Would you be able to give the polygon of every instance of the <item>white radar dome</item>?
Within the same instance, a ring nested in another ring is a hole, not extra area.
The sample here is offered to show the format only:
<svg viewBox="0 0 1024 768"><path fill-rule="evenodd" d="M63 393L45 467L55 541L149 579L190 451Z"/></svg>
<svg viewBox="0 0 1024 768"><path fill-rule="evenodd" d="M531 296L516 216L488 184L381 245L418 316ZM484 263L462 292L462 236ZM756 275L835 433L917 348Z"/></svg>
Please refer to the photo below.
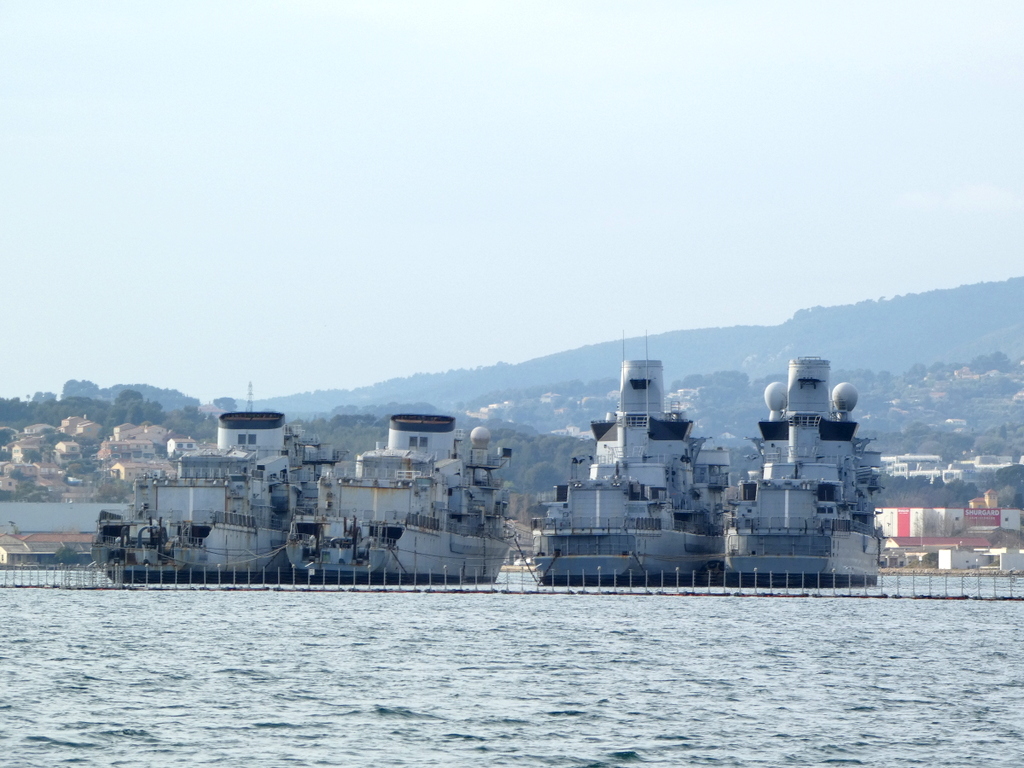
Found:
<svg viewBox="0 0 1024 768"><path fill-rule="evenodd" d="M832 400L833 404L838 411L845 412L851 412L855 407L858 401L858 392L855 386L847 382L843 382L836 385L832 392Z"/></svg>
<svg viewBox="0 0 1024 768"><path fill-rule="evenodd" d="M472 447L476 449L483 449L488 446L491 436L490 431L485 427L481 426L477 426L470 432L470 439Z"/></svg>
<svg viewBox="0 0 1024 768"><path fill-rule="evenodd" d="M773 382L766 387L764 394L764 399L767 406L771 411L782 411L786 408L788 400L786 386L780 382Z"/></svg>

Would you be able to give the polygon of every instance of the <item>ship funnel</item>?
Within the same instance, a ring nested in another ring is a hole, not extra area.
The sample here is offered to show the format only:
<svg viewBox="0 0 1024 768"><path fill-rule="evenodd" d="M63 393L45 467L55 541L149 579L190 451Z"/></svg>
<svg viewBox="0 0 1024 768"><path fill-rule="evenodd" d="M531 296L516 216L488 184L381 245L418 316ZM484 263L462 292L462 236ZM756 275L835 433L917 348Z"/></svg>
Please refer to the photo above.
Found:
<svg viewBox="0 0 1024 768"><path fill-rule="evenodd" d="M415 450L432 454L437 458L447 458L454 453L455 423L454 417L439 415L399 414L391 417L389 427L388 448L395 450Z"/></svg>
<svg viewBox="0 0 1024 768"><path fill-rule="evenodd" d="M620 389L620 412L628 414L650 414L659 415L663 413L664 404L663 383L663 367L661 361L652 360L623 361Z"/></svg>
<svg viewBox="0 0 1024 768"><path fill-rule="evenodd" d="M829 361L816 357L801 357L790 361L788 387L788 409L790 413L816 414L825 415L830 412L829 373L830 369Z"/></svg>
<svg viewBox="0 0 1024 768"><path fill-rule="evenodd" d="M238 448L257 452L261 457L281 453L284 448L284 435L285 417L283 413L267 411L257 412L231 412L223 414L219 417L218 432L218 449Z"/></svg>

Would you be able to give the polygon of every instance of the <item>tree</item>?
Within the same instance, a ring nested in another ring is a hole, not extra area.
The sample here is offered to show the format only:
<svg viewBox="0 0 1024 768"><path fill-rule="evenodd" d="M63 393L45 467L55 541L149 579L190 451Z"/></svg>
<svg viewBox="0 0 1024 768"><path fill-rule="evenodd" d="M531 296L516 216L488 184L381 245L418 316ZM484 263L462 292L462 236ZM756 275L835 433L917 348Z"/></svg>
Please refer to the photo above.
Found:
<svg viewBox="0 0 1024 768"><path fill-rule="evenodd" d="M142 394L136 390L130 389L123 389L115 399L115 404L120 405L126 405L130 403L139 403L144 402L144 398Z"/></svg>
<svg viewBox="0 0 1024 768"><path fill-rule="evenodd" d="M1001 352L995 352L988 355L981 355L973 359L970 364L971 370L977 373L983 373L994 370L1006 373L1011 369L1012 364L1007 355Z"/></svg>
<svg viewBox="0 0 1024 768"><path fill-rule="evenodd" d="M221 397L213 400L213 405L225 411L232 412L237 410L236 399L229 397Z"/></svg>
<svg viewBox="0 0 1024 768"><path fill-rule="evenodd" d="M73 548L69 547L66 543L62 543L60 547L54 554L54 562L61 564L74 564L82 562L82 558Z"/></svg>
<svg viewBox="0 0 1024 768"><path fill-rule="evenodd" d="M131 500L132 492L132 488L130 484L124 481L118 480L109 480L98 487L94 495L94 501L101 503L124 503Z"/></svg>
<svg viewBox="0 0 1024 768"><path fill-rule="evenodd" d="M556 485L565 482L567 478L550 462L540 462L530 467L523 475L522 482L525 491L536 493L552 491Z"/></svg>
<svg viewBox="0 0 1024 768"><path fill-rule="evenodd" d="M47 489L29 481L20 482L13 495L14 501L29 502L44 502L49 501L50 495Z"/></svg>
<svg viewBox="0 0 1024 768"><path fill-rule="evenodd" d="M106 424L109 428L125 422L136 424L140 424L144 422L162 423L164 415L162 406L158 403L150 401L146 401L138 391L126 388L119 393L108 415Z"/></svg>
<svg viewBox="0 0 1024 768"><path fill-rule="evenodd" d="M1019 490L1024 489L1024 465L1019 464L1015 464L1010 466L1004 467L996 471L995 476L997 483L1004 485L1011 485Z"/></svg>
<svg viewBox="0 0 1024 768"><path fill-rule="evenodd" d="M216 424L213 420L209 419L194 406L187 406L181 409L172 411L164 416L163 425L172 432L181 433L200 440L213 440L216 435Z"/></svg>
<svg viewBox="0 0 1024 768"><path fill-rule="evenodd" d="M85 380L80 381L76 380L69 380L64 385L62 393L62 400L71 397L77 397L95 399L100 398L100 389L95 383Z"/></svg>
<svg viewBox="0 0 1024 768"><path fill-rule="evenodd" d="M996 485L1000 488L999 493L1000 503L1005 506L1020 508L1024 503L1024 465L1016 464L997 470L995 474Z"/></svg>

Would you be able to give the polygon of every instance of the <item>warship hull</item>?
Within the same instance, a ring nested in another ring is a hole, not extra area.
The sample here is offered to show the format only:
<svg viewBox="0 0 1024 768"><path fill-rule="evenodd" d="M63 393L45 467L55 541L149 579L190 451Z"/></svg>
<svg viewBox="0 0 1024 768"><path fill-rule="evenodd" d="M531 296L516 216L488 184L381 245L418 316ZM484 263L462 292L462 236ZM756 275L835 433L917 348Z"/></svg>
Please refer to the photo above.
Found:
<svg viewBox="0 0 1024 768"><path fill-rule="evenodd" d="M732 586L768 586L798 588L873 586L877 584L878 566L878 539L872 535L850 533L845 535L807 534L729 535L725 560L726 569L725 584Z"/></svg>
<svg viewBox="0 0 1024 768"><path fill-rule="evenodd" d="M540 544L545 550L556 554L535 557L536 571L541 584L552 586L598 586L618 587L641 586L681 586L703 583L708 573L721 571L723 537L680 532L666 531L655 535L614 534L609 536L557 535L543 536Z"/></svg>
<svg viewBox="0 0 1024 768"><path fill-rule="evenodd" d="M278 582L289 580L290 567L284 553L285 531L273 529L258 529L227 524L210 526L210 532L199 542L184 545L168 534L167 529L147 521L127 520L119 521L120 535L100 535L92 547L93 562L104 565L108 576L117 583L170 583L189 584Z"/></svg>
<svg viewBox="0 0 1024 768"><path fill-rule="evenodd" d="M408 528L401 530L400 539L389 545L374 543L357 545L356 551L344 543L339 546L315 549L309 541L290 541L286 549L291 569L299 582L338 584L389 584L414 587L447 584L490 584L494 582L510 549L508 541L445 532L429 533Z"/></svg>

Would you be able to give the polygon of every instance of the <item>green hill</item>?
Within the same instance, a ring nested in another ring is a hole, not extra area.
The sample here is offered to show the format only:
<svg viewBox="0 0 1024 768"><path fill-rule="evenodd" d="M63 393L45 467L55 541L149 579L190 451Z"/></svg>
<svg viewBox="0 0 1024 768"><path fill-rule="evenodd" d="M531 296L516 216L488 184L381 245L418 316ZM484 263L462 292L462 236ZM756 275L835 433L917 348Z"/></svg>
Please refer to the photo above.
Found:
<svg viewBox="0 0 1024 768"><path fill-rule="evenodd" d="M666 382L692 374L729 370L743 371L753 378L784 372L788 359L800 355L819 355L831 360L835 368L901 371L916 363L968 361L977 356L1000 351L1015 359L1024 358L1024 276L1000 282L983 283L834 307L815 306L796 312L791 319L777 326L735 326L676 331L650 336L647 343L652 358L664 360ZM617 376L623 341L614 340L513 364L503 364L429 374L417 374L351 390L323 390L259 401L258 406L294 413L329 412L339 406L425 401L446 410L493 390L539 386L572 378L585 381ZM803 285L782 285L768 290L805 292L809 298L828 296L827 282L809 282ZM638 349L643 339L627 340L627 348Z"/></svg>

